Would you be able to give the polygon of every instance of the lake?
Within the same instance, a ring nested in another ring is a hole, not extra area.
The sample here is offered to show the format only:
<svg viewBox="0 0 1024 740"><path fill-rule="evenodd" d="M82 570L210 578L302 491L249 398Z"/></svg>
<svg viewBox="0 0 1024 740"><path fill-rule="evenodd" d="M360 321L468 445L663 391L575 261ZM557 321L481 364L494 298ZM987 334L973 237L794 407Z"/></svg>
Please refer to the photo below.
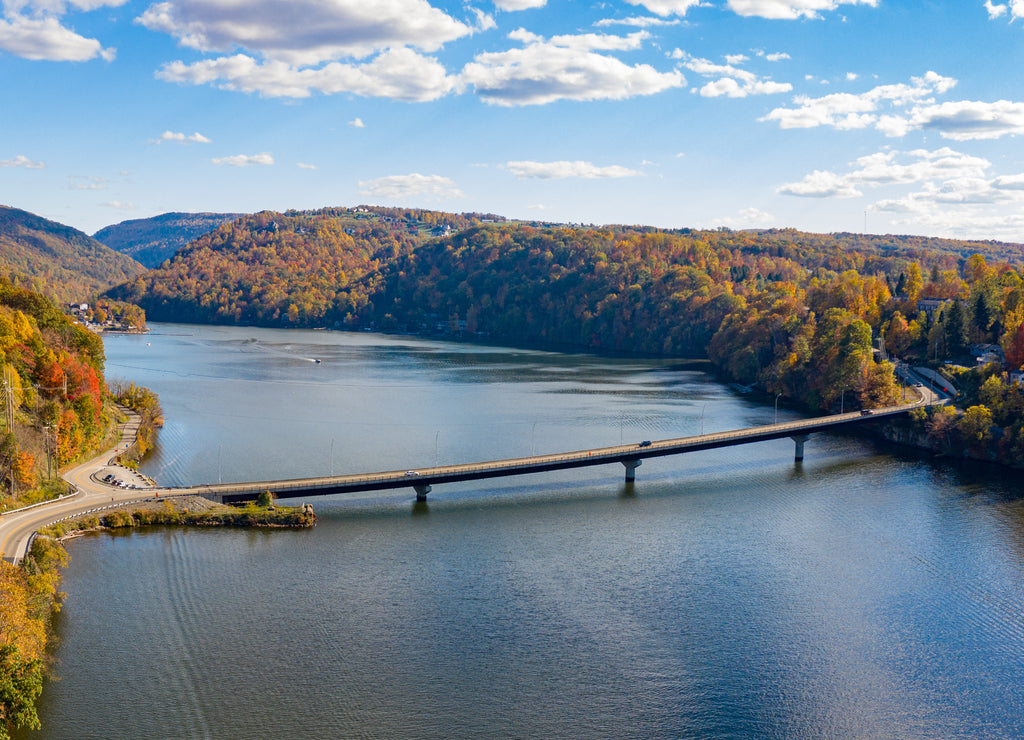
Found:
<svg viewBox="0 0 1024 740"><path fill-rule="evenodd" d="M318 525L307 531L205 531L171 528L84 537L70 543L54 668L39 711L45 730L18 737L73 738L451 738L1007 738L1024 736L1024 491L1016 474L934 461L856 436L815 435L800 465L789 439L644 461L633 485L624 483L622 465L436 486L424 506L411 490L313 499ZM158 392L168 421L143 471L167 485L376 471L503 458L697 434L772 422L777 410L677 361L545 352L371 334L155 324L147 336L107 335L107 376L143 384ZM780 407L778 420L797 417Z"/></svg>

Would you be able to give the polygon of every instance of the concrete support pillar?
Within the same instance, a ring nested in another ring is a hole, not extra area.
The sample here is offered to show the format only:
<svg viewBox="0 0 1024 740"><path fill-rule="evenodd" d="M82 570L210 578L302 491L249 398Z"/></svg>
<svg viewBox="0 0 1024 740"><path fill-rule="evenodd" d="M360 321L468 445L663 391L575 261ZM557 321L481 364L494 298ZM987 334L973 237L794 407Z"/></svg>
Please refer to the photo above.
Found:
<svg viewBox="0 0 1024 740"><path fill-rule="evenodd" d="M414 488L416 492L416 500L420 502L425 502L427 499L427 494L432 490L430 485L424 485L415 485Z"/></svg>
<svg viewBox="0 0 1024 740"><path fill-rule="evenodd" d="M625 482L630 483L635 481L635 470L642 464L642 460L638 459L633 459L631 460L627 460L621 461L625 468Z"/></svg>
<svg viewBox="0 0 1024 740"><path fill-rule="evenodd" d="M810 434L803 434L801 435L795 435L791 437L796 446L795 451L795 462L801 462L804 458L804 444L809 438Z"/></svg>

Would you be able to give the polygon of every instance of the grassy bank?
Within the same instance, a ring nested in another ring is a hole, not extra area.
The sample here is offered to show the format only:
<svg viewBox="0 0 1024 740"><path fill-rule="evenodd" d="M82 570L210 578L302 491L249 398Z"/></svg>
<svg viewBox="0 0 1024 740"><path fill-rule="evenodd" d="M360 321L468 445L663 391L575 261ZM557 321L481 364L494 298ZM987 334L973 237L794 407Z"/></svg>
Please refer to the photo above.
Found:
<svg viewBox="0 0 1024 740"><path fill-rule="evenodd" d="M213 503L199 497L188 497L180 499L153 501L112 510L101 515L92 515L57 523L42 531L41 534L59 539L87 531L122 529L152 526L232 527L263 528L305 528L315 525L315 517L311 506L296 507L264 506L252 504L243 507L227 506Z"/></svg>

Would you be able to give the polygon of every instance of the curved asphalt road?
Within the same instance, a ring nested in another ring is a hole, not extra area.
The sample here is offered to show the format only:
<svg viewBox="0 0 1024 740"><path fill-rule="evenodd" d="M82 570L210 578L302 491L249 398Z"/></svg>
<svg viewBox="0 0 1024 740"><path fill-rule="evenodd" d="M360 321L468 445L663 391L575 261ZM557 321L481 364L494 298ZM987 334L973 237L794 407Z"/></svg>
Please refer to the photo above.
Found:
<svg viewBox="0 0 1024 740"><path fill-rule="evenodd" d="M62 478L76 490L74 494L52 501L0 515L0 553L5 560L17 563L23 558L33 533L39 529L67 517L105 508L110 508L147 498L143 490L124 489L102 482L98 473L109 470L122 479L131 480L141 487L143 483L141 478L127 469L112 464L112 457L134 444L140 420L134 412L130 412L129 419L122 428L121 438L116 446L73 468L63 474Z"/></svg>

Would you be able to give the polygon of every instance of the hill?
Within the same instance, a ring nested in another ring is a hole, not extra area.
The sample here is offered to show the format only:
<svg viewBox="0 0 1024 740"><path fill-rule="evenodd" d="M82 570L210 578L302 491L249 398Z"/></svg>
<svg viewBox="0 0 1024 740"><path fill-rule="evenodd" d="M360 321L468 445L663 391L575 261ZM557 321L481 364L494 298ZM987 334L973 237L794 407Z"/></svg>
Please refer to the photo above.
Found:
<svg viewBox="0 0 1024 740"><path fill-rule="evenodd" d="M18 209L0 206L0 274L36 291L59 303L86 301L109 287L123 282L143 273L145 268L134 260L111 249L80 231Z"/></svg>
<svg viewBox="0 0 1024 740"><path fill-rule="evenodd" d="M381 267L412 251L427 239L467 228L499 217L389 208L361 207L283 213L264 212L241 218L195 240L163 266L109 292L108 296L144 307L148 320L209 323L230 323L288 327L314 327L350 324L363 312Z"/></svg>
<svg viewBox="0 0 1024 740"><path fill-rule="evenodd" d="M146 219L127 220L104 228L96 232L92 237L118 252L128 255L149 268L157 267L193 240L212 231L224 223L235 220L245 214L193 213L181 213L173 212Z"/></svg>

